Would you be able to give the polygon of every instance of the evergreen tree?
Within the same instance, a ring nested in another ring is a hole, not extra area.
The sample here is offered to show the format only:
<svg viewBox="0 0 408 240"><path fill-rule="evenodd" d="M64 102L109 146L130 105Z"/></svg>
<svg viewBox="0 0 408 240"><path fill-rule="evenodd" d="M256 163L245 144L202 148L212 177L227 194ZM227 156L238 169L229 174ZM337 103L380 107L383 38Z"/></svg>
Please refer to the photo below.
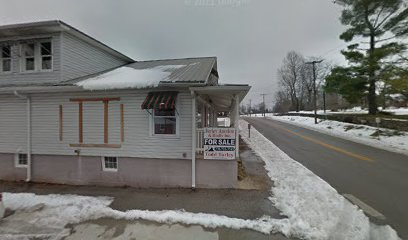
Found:
<svg viewBox="0 0 408 240"><path fill-rule="evenodd" d="M388 70L394 59L405 50L405 44L398 40L408 34L408 9L403 0L337 0L334 2L344 7L340 19L342 24L349 28L339 36L346 42L351 42L356 39L359 41L349 45L347 50L341 51L349 63L349 67L337 67L333 70L331 75L327 77L326 90L330 92L337 92L351 102L356 102L361 97L366 96L368 101L369 109L370 114L377 114L376 87L376 82L383 80L381 77L387 75L383 72Z"/></svg>

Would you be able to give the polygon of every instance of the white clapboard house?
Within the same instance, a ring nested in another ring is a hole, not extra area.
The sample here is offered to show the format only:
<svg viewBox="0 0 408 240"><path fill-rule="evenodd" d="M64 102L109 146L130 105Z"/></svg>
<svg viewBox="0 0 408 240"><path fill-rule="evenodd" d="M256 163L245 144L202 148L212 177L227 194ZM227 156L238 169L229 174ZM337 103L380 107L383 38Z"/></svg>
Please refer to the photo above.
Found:
<svg viewBox="0 0 408 240"><path fill-rule="evenodd" d="M233 159L204 159L204 130L218 126L217 117L222 113L231 116L231 128L237 128L240 102L250 89L248 85L222 85L218 83L217 59L213 57L147 61L136 61L61 21L57 20L0 26L0 180L41 182L82 185L98 185L152 187L204 187L215 188L234 187L237 180L237 168L238 148Z"/></svg>

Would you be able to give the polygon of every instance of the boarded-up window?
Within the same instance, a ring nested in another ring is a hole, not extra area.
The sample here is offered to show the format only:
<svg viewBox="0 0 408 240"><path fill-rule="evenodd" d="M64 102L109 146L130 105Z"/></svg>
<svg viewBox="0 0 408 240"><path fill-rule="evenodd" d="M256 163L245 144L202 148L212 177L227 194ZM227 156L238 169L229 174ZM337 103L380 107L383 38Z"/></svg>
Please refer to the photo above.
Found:
<svg viewBox="0 0 408 240"><path fill-rule="evenodd" d="M83 143L104 143L104 104L100 102L83 102Z"/></svg>
<svg viewBox="0 0 408 240"><path fill-rule="evenodd" d="M120 98L90 98L78 99L70 99L71 102L78 102L78 132L79 144L71 144L71 146L76 146L80 145L84 147L120 147L119 144L124 137L122 137L124 133L122 129L124 124L122 121L123 119L123 105L119 104Z"/></svg>

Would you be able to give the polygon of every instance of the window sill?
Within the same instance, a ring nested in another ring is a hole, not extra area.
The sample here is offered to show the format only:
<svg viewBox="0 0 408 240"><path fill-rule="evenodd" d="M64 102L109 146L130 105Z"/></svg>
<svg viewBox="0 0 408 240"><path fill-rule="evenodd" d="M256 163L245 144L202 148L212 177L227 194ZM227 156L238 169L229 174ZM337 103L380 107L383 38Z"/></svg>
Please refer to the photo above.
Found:
<svg viewBox="0 0 408 240"><path fill-rule="evenodd" d="M14 72L10 71L5 71L7 72L0 72L0 75L10 75Z"/></svg>
<svg viewBox="0 0 408 240"><path fill-rule="evenodd" d="M103 172L109 172L113 173L118 172L118 169L103 169Z"/></svg>
<svg viewBox="0 0 408 240"><path fill-rule="evenodd" d="M29 166L25 165L17 165L14 167L19 168L26 168Z"/></svg>
<svg viewBox="0 0 408 240"><path fill-rule="evenodd" d="M160 139L180 139L180 136L177 134L171 135L173 134L154 134L150 135L151 138Z"/></svg>
<svg viewBox="0 0 408 240"><path fill-rule="evenodd" d="M20 74L35 74L46 73L50 73L54 71L53 69L49 70L41 70L25 71L21 71Z"/></svg>
<svg viewBox="0 0 408 240"><path fill-rule="evenodd" d="M81 143L83 144L69 144L70 147L75 147L92 148L121 148L121 144L85 144Z"/></svg>

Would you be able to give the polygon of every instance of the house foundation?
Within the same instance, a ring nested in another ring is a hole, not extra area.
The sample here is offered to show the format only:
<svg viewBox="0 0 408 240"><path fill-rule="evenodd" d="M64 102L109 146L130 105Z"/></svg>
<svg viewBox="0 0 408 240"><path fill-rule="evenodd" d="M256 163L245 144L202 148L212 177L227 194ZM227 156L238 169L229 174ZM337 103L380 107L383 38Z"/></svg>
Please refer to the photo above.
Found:
<svg viewBox="0 0 408 240"><path fill-rule="evenodd" d="M128 158L124 157L118 158L118 167L117 171L103 171L101 156L74 156L52 155L32 155L32 182L42 182L59 184L82 185L120 186L143 187L178 187L187 188L191 187L191 159L160 159ZM199 159L195 162L197 167L196 178L197 188L235 188L237 180L237 162L234 160L230 161L220 160L208 160ZM0 154L0 179L11 181L26 181L26 168L15 166L15 154Z"/></svg>

